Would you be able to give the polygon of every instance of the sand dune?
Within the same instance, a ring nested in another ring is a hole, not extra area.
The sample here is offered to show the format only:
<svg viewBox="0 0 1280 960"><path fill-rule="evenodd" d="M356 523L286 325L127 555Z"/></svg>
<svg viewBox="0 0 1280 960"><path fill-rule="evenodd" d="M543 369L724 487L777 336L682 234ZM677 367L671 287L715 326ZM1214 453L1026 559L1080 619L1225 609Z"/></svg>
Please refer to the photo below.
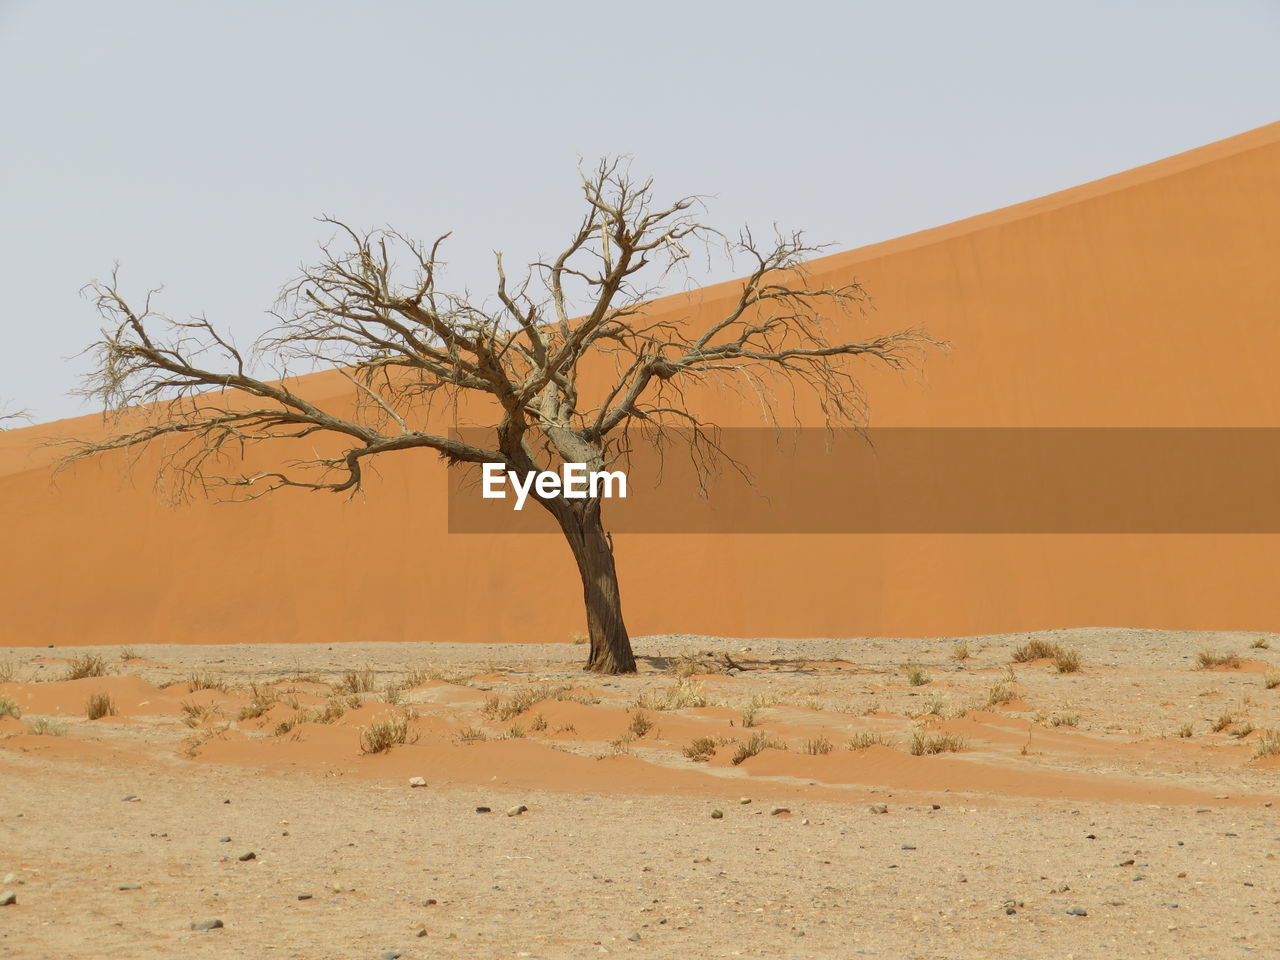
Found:
<svg viewBox="0 0 1280 960"><path fill-rule="evenodd" d="M819 275L836 281L859 277L876 300L872 328L923 324L953 350L929 359L921 375L867 375L875 425L1280 426L1280 399L1272 382L1280 357L1271 275L1280 252L1280 123L1060 194L816 262ZM353 639L421 639L512 642L562 640L581 629L578 590L567 550L555 537L522 537L520 566L505 562L513 543L500 535L445 536L444 473L433 457L412 453L383 458L365 496L351 501L323 495L281 495L254 504L168 506L152 493L146 462L127 480L117 459L86 465L52 485L41 437L94 434L95 417L0 434L0 507L8 548L0 559L8 643L233 642L336 642ZM675 631L744 636L959 635L1080 624L1189 628L1264 628L1280 613L1270 574L1280 560L1280 535L887 535L619 536L617 546L629 625L637 635ZM672 317L712 309L730 288L722 285L658 303ZM337 394L341 382L321 376L306 383L318 395Z"/></svg>

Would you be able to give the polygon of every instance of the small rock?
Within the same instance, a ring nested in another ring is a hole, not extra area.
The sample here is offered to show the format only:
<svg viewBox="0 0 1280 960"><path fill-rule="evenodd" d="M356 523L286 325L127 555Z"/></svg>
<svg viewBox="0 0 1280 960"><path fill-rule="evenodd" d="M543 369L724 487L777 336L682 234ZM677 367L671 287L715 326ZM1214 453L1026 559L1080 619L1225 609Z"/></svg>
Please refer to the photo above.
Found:
<svg viewBox="0 0 1280 960"><path fill-rule="evenodd" d="M134 883L126 883L120 884L115 888L119 891L135 891L141 889L141 885Z"/></svg>
<svg viewBox="0 0 1280 960"><path fill-rule="evenodd" d="M900 846L900 850L909 851L913 851L917 849L914 845L904 844Z"/></svg>
<svg viewBox="0 0 1280 960"><path fill-rule="evenodd" d="M413 788L426 787L427 783L426 779L420 776L409 777L408 785Z"/></svg>
<svg viewBox="0 0 1280 960"><path fill-rule="evenodd" d="M122 798L122 802L140 802L141 798L135 795L130 795Z"/></svg>
<svg viewBox="0 0 1280 960"><path fill-rule="evenodd" d="M715 809L711 811L710 816L713 819L722 819L724 815L723 811L719 809Z"/></svg>
<svg viewBox="0 0 1280 960"><path fill-rule="evenodd" d="M868 806L868 811L873 814L887 814L888 810L887 804L881 803L876 803Z"/></svg>
<svg viewBox="0 0 1280 960"><path fill-rule="evenodd" d="M752 803L751 798L747 797L741 797L738 802L744 805Z"/></svg>
<svg viewBox="0 0 1280 960"><path fill-rule="evenodd" d="M478 814L487 814L491 812L491 808L487 806L477 806L474 811Z"/></svg>
<svg viewBox="0 0 1280 960"><path fill-rule="evenodd" d="M801 825L810 825L811 822L809 818L805 818L801 820Z"/></svg>
<svg viewBox="0 0 1280 960"><path fill-rule="evenodd" d="M416 937L423 938L427 936L428 932L426 928L421 928L416 932Z"/></svg>
<svg viewBox="0 0 1280 960"><path fill-rule="evenodd" d="M507 817L513 817L518 816L528 811L528 807L522 804L512 807L507 810Z"/></svg>
<svg viewBox="0 0 1280 960"><path fill-rule="evenodd" d="M13 905L17 903L17 897L15 892L11 890L7 890L0 894L0 906Z"/></svg>
<svg viewBox="0 0 1280 960"><path fill-rule="evenodd" d="M402 955L398 952L389 950L381 953L380 956L383 960L398 960Z"/></svg>
<svg viewBox="0 0 1280 960"><path fill-rule="evenodd" d="M219 919L210 919L206 920L192 922L190 926L192 930L205 932L224 927L224 923Z"/></svg>
<svg viewBox="0 0 1280 960"><path fill-rule="evenodd" d="M780 807L773 807L769 813L773 816L777 816L791 813L790 808Z"/></svg>
<svg viewBox="0 0 1280 960"><path fill-rule="evenodd" d="M424 901L424 906L430 906L437 905L438 901L433 898L429 898Z"/></svg>
<svg viewBox="0 0 1280 960"><path fill-rule="evenodd" d="M232 838L229 836L225 836L220 838L219 843L228 843L232 841Z"/></svg>
<svg viewBox="0 0 1280 960"><path fill-rule="evenodd" d="M21 881L16 873L8 873L1 882L5 887L21 883Z"/></svg>
<svg viewBox="0 0 1280 960"><path fill-rule="evenodd" d="M1070 908L1065 912L1069 915L1083 917L1088 916L1088 913L1086 909L1082 907L1077 906Z"/></svg>
<svg viewBox="0 0 1280 960"><path fill-rule="evenodd" d="M256 860L256 853L251 851L240 855L237 859L241 862L246 862Z"/></svg>
<svg viewBox="0 0 1280 960"><path fill-rule="evenodd" d="M297 894L297 900L302 901L313 899L313 895L309 893Z"/></svg>
<svg viewBox="0 0 1280 960"><path fill-rule="evenodd" d="M936 811L941 809L941 805L934 803L936 804L931 804L931 809Z"/></svg>
<svg viewBox="0 0 1280 960"><path fill-rule="evenodd" d="M634 941L641 941L641 935L637 932L635 932L629 936L627 940Z"/></svg>

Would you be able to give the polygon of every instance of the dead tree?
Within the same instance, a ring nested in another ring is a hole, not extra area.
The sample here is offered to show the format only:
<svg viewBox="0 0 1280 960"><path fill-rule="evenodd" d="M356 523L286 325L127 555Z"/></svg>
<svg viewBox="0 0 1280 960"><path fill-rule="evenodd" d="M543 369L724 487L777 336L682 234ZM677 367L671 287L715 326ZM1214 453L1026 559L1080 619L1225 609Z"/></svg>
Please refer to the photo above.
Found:
<svg viewBox="0 0 1280 960"><path fill-rule="evenodd" d="M655 204L651 182L634 181L619 161L606 161L582 176L584 214L571 240L558 254L509 277L498 254L495 295L484 302L440 288L442 237L424 246L392 230L358 231L332 219L336 233L318 262L285 288L275 312L278 324L245 353L204 317L178 321L153 311L151 294L135 306L122 296L116 278L90 286L106 325L96 345L97 367L82 392L103 402L113 427L106 439L77 443L65 462L163 441L162 470L182 493L226 483L244 500L287 488L351 492L360 489L367 458L400 450L427 447L452 464L498 463L519 474L551 468L555 459L599 470L612 460L630 428L642 426L658 444L673 436L713 454L716 427L699 416L696 397L704 390L728 389L751 394L768 414L803 390L813 395L825 424L858 424L864 419L864 398L853 372L858 359L902 366L927 338L912 330L846 341L866 302L859 284L811 285L804 262L819 250L794 233L759 246L748 231L731 240L699 221L700 198ZM590 644L586 670L604 673L634 672L635 662L623 614L611 540L604 529L600 500L558 497L536 497L563 530L581 574ZM693 252L721 244L751 265L726 309L700 329L650 312L647 305L673 270L684 270ZM292 386L286 372L299 366L336 370L350 382L354 402L340 410L322 407ZM474 444L430 425L433 406L479 400L471 409L491 411L492 444ZM299 460L272 455L273 470L255 474L230 468L245 446L265 442L307 450ZM605 386L581 393L587 373ZM262 380L253 371L262 365L276 377ZM316 454L320 434L332 441Z"/></svg>

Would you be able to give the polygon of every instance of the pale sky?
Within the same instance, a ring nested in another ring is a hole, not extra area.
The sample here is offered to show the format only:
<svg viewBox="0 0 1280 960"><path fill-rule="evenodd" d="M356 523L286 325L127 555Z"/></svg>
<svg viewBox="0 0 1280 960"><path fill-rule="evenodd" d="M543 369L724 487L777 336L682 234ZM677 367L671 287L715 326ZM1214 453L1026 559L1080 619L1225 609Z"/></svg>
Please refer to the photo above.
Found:
<svg viewBox="0 0 1280 960"><path fill-rule="evenodd" d="M330 233L313 219L327 213L361 226L389 225L424 239L452 229L449 282L487 291L493 248L521 261L557 248L578 219L576 159L629 153L635 172L655 175L659 197L711 193L710 223L727 228L776 222L846 250L1066 188L1280 119L1280 4L1277 0L1005 2L648 1L644 3L266 0L193 4L162 0L0 0L0 281L3 285L0 407L27 407L39 422L92 411L69 393L87 366L72 357L94 339L98 318L78 290L119 261L126 292L165 285L159 307L173 314L205 313L247 341L263 329L277 291Z"/></svg>

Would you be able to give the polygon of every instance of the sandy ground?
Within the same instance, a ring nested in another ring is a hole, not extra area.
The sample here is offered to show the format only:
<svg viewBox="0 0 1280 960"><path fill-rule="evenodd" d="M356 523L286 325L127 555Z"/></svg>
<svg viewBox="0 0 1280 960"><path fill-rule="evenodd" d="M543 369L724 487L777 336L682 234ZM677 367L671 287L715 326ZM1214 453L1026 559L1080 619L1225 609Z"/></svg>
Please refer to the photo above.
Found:
<svg viewBox="0 0 1280 960"><path fill-rule="evenodd" d="M1280 670L1280 637L1075 629L1035 637L1081 653L1083 670L1061 674L1048 659L1009 665L1027 635L971 639L961 661L951 640L776 641L670 637L638 639L639 677L594 678L577 670L583 647L414 644L144 646L127 662L111 649L0 648L0 699L22 716L0 716L0 877L18 902L0 908L0 955L7 957L578 957L620 953L640 957L1130 958L1276 956L1280 948L1274 917L1280 898L1278 757L1257 757L1264 730L1280 728L1280 686L1267 689L1267 672ZM362 754L361 740L387 720L403 720L406 743ZM69 662L83 652L106 655L106 676L64 680ZM960 751L914 757L908 748L914 738L956 737ZM117 714L86 720L86 700L96 692L110 695ZM1200 651L1240 655L1232 667L1197 669ZM735 765L734 752L760 733L770 745ZM705 761L684 754L701 736L710 744ZM216 918L224 927L197 933L191 923ZM884 742L848 749L859 734Z"/></svg>

